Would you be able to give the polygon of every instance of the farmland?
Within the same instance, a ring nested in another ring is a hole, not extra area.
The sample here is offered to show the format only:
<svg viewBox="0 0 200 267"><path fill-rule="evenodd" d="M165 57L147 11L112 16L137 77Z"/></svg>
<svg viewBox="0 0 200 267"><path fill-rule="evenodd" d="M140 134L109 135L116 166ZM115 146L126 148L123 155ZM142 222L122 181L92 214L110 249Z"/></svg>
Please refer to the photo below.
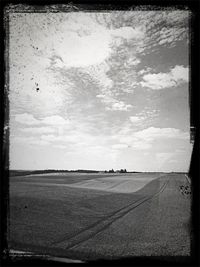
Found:
<svg viewBox="0 0 200 267"><path fill-rule="evenodd" d="M9 224L9 248L12 249L82 260L111 259L134 256L190 256L190 196L184 193L181 189L189 184L184 174L148 173L104 174L98 173L94 174L62 173L50 173L46 174L33 174L10 177L10 201Z"/></svg>

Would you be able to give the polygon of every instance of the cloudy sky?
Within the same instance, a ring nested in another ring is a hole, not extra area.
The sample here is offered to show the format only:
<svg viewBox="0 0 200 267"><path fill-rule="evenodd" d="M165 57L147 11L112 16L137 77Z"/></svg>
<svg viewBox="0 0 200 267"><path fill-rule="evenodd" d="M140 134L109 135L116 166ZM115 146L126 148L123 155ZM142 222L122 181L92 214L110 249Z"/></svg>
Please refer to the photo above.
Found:
<svg viewBox="0 0 200 267"><path fill-rule="evenodd" d="M189 45L188 26L189 12L178 10L172 11L133 11L61 13L9 13L9 55L10 143L10 169L94 169L103 170L112 168L116 169L125 168L130 171L187 171L189 166L191 154L188 94L189 70Z"/></svg>

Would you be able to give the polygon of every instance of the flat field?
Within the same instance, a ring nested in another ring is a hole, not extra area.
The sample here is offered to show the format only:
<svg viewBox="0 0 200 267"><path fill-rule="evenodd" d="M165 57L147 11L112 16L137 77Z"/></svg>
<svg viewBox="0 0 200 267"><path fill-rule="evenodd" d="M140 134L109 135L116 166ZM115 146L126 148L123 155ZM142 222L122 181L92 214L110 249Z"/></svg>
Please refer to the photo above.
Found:
<svg viewBox="0 0 200 267"><path fill-rule="evenodd" d="M83 260L108 259L136 256L190 256L190 197L180 189L189 184L184 174L142 173L112 174L53 173L51 174L39 174L10 177L9 243L9 249L45 254Z"/></svg>

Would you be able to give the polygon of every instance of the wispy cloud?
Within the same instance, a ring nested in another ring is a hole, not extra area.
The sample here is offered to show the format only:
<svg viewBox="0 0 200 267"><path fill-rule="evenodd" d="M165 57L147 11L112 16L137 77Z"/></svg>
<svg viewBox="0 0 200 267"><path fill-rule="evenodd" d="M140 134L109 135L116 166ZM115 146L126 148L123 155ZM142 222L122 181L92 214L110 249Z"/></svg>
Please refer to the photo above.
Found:
<svg viewBox="0 0 200 267"><path fill-rule="evenodd" d="M173 128L160 128L150 127L140 131L132 132L131 128L129 126L126 131L122 132L122 131L115 134L113 137L114 140L118 140L119 144L127 145L128 146L138 150L143 150L150 149L155 141L164 140L168 141L166 142L171 142L170 140L174 139L175 140L184 140L189 141L189 133L187 132L182 132L181 130Z"/></svg>
<svg viewBox="0 0 200 267"><path fill-rule="evenodd" d="M66 120L60 116L56 115L53 116L47 117L46 117L41 120L41 124L42 123L55 126L60 125L65 125L69 123L70 122Z"/></svg>
<svg viewBox="0 0 200 267"><path fill-rule="evenodd" d="M143 81L141 82L141 86L150 88L154 90L158 90L162 89L176 86L182 83L188 82L189 78L189 72L188 67L178 66L176 66L169 71L171 72L166 73L146 74L143 77Z"/></svg>
<svg viewBox="0 0 200 267"><path fill-rule="evenodd" d="M132 105L130 104L126 104L122 101L117 101L114 103L112 103L111 107L106 107L106 110L117 111L127 111L131 109L132 107Z"/></svg>
<svg viewBox="0 0 200 267"><path fill-rule="evenodd" d="M144 54L149 53L156 49L158 46L162 47L166 47L166 46L170 47L174 46L177 41L188 40L189 15L189 11L176 10L170 11L171 10L165 11L158 12L156 11L139 11L135 20L140 24L142 24L145 28L145 36L142 43L138 48L138 52L139 51Z"/></svg>
<svg viewBox="0 0 200 267"><path fill-rule="evenodd" d="M123 149L128 147L128 145L126 144L116 144L112 145L113 150L114 149L118 149L116 150L120 149Z"/></svg>
<svg viewBox="0 0 200 267"><path fill-rule="evenodd" d="M149 67L144 69L143 69L138 72L139 75L142 75L150 72L151 71L153 70Z"/></svg>
<svg viewBox="0 0 200 267"><path fill-rule="evenodd" d="M22 114L19 114L15 115L15 121L23 124L30 125L36 125L40 124L40 121L34 118L35 117L31 114L26 113Z"/></svg>
<svg viewBox="0 0 200 267"><path fill-rule="evenodd" d="M55 131L55 128L51 127L38 127L36 128L30 127L28 128L21 128L20 130L24 132L24 133L37 134L52 133L56 132Z"/></svg>
<svg viewBox="0 0 200 267"><path fill-rule="evenodd" d="M141 122L144 118L143 117L135 116L130 116L129 118L132 123L137 123Z"/></svg>
<svg viewBox="0 0 200 267"><path fill-rule="evenodd" d="M152 141L159 138L171 138L184 139L189 140L189 133L187 132L182 132L181 130L173 128L160 128L150 127L148 128L138 132L134 133L134 136L140 139L147 141Z"/></svg>
<svg viewBox="0 0 200 267"><path fill-rule="evenodd" d="M130 104L126 104L124 101L118 100L112 97L112 96L100 94L100 95L95 96L100 99L101 99L101 102L106 104L106 108L105 108L106 110L115 111L129 111L133 106Z"/></svg>
<svg viewBox="0 0 200 267"><path fill-rule="evenodd" d="M24 113L23 114L19 114L15 115L15 121L21 123L21 124L30 125L37 125L44 124L51 125L56 127L57 126L67 125L69 122L70 121L66 120L60 116L56 115L42 118L43 119L36 119L32 114Z"/></svg>
<svg viewBox="0 0 200 267"><path fill-rule="evenodd" d="M24 146L30 146L34 147L35 145L40 146L47 145L51 144L46 140L42 140L41 138L30 136L22 136L18 137L13 137L11 140L11 146L15 146L16 144L20 144Z"/></svg>

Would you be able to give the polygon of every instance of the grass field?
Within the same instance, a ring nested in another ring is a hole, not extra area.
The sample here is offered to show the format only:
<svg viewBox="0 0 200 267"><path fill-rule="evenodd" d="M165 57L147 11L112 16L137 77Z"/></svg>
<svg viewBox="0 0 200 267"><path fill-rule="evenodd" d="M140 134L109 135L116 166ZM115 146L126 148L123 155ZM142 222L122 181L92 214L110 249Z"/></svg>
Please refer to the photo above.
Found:
<svg viewBox="0 0 200 267"><path fill-rule="evenodd" d="M100 174L54 173L52 174L39 174L10 177L10 195L9 248L13 249L83 260L97 259L101 258L108 259L131 256L159 256L163 255L170 256L190 256L190 197L182 192L180 188L188 183L184 174L145 173L117 174Z"/></svg>

